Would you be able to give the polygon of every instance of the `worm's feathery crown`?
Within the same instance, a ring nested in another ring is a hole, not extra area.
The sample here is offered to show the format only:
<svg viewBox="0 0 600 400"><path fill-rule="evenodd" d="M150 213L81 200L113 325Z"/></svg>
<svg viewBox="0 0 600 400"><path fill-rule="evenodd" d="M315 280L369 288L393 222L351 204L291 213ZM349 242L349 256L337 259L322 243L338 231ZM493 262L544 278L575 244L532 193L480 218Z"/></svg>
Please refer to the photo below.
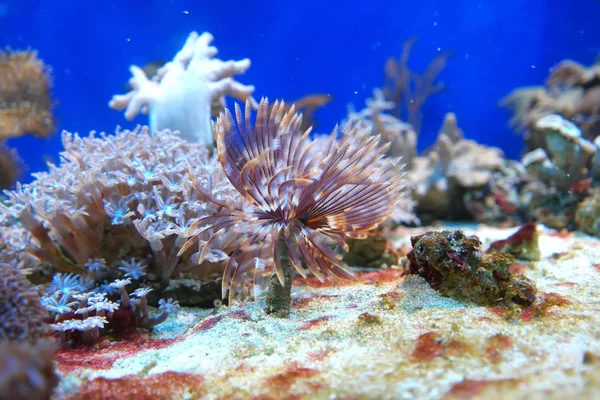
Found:
<svg viewBox="0 0 600 400"><path fill-rule="evenodd" d="M271 260L279 279L283 283L283 273L276 239L280 232L284 232L292 264L299 273L306 276L302 263L319 279L335 277L352 278L352 274L327 242L333 241L348 250L343 238L361 238L391 215L401 195L404 179L403 166L398 159L385 157L389 144L380 145L380 135L373 136L369 129L359 124L347 124L340 134L337 125L327 142L310 139L310 129L301 132L302 115L296 114L294 105L286 113L283 101L277 101L270 107L267 99L261 99L253 127L251 119L251 107L248 101L243 114L239 104L235 104L235 120L227 108L219 117L213 127L216 139L219 160L230 182L243 196L248 203L242 207L233 206L213 197L192 177L196 189L206 198L222 208L219 212L202 218L189 228L192 235L181 250L180 255L196 243L201 246L201 259L213 240L225 230L237 229L246 233L246 237L232 254L225 268L223 283L223 295L227 295L236 276L254 267L255 290L257 290L256 278Z"/></svg>

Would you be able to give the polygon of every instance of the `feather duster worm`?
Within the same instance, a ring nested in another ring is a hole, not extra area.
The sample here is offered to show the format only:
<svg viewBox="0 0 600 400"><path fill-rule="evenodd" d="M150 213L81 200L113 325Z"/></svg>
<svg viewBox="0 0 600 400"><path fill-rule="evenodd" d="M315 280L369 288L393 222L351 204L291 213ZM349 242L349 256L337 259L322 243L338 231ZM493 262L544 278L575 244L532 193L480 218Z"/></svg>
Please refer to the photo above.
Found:
<svg viewBox="0 0 600 400"><path fill-rule="evenodd" d="M233 296L232 284L245 273L253 272L255 298L261 294L258 279L269 265L273 271L267 297L267 311L284 312L289 309L289 299L293 269L305 277L309 271L321 280L339 277L352 279L353 275L330 244L337 244L347 251L346 238L361 238L392 214L403 189L403 166L399 160L385 157L389 144L380 145L380 135L373 136L369 129L359 124L347 124L340 133L336 127L327 140L309 138L311 129L301 131L302 115L295 113L295 107L287 108L282 101L276 101L270 108L267 99L262 99L258 108L254 126L251 122L251 105L247 101L244 114L239 106L235 104L235 120L228 109L221 113L213 127L216 138L219 160L229 180L245 199L244 206L233 206L223 199L215 198L192 176L196 191L221 208L217 213L201 218L190 227L190 237L179 254L196 245L200 246L201 259L209 250L212 242L225 231L234 229L244 233L245 237L231 254L225 268L223 280L223 298Z"/></svg>

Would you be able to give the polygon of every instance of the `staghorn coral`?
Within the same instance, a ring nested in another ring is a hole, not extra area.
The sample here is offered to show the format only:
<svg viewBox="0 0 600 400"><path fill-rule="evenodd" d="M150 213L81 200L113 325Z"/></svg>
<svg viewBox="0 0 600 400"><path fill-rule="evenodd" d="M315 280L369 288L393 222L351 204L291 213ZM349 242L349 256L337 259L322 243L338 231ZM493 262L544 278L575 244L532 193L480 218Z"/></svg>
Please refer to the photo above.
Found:
<svg viewBox="0 0 600 400"><path fill-rule="evenodd" d="M215 156L209 157L205 146L187 142L178 135L167 131L152 135L146 128L133 131L118 131L116 135L92 134L85 138L64 132L60 165L49 164L49 171L34 174L36 181L6 192L8 198L0 208L0 221L18 220L27 233L16 227L14 241L43 264L49 264L60 271L81 274L98 282L115 279L123 273L117 269L122 260L143 259L148 265L146 279L166 284L176 271L189 273L197 278L204 279L222 274L221 263L227 256L220 249L226 251L235 238L226 235L214 243L215 251L198 258L199 254L193 250L179 258L178 251L187 239L188 227L200 217L213 214L217 209L197 195L187 176L189 164L202 183L217 199L230 198L234 203L240 196L227 181ZM93 259L104 259L109 268L103 271L90 271L87 267ZM198 263L203 261L202 268L197 268Z"/></svg>
<svg viewBox="0 0 600 400"><path fill-rule="evenodd" d="M501 196L513 196L515 183L513 177L522 175L518 165L505 159L500 149L485 146L464 138L462 130L458 127L456 115L452 113L446 114L436 142L433 146L421 155L417 154L418 135L411 125L403 122L387 112L393 109L394 103L385 99L382 90L374 89L372 98L366 101L366 108L357 113L350 105L348 111L348 121L355 122L359 121L372 127L375 132L380 132L386 141L390 142L390 155L394 157L401 156L407 165L407 192L411 195L405 197L399 203L393 219L396 223L412 224L421 222L414 215L413 209L428 222L431 218L459 219L468 216L480 219L497 221L505 218L505 211L499 206L485 203L502 203Z"/></svg>
<svg viewBox="0 0 600 400"><path fill-rule="evenodd" d="M108 106L119 111L125 109L125 118L130 120L140 113L149 114L149 123L152 133L166 129L179 130L186 139L212 146L214 142L210 122L211 115L219 112L225 104L225 94L241 100L249 99L255 87L241 84L231 77L236 74L243 74L250 66L250 60L228 61L213 58L217 53L216 47L210 45L214 36L206 32L201 35L192 31L183 47L175 56L173 60L157 70L156 75L150 80L142 69L134 65L129 68L133 76L130 81L133 90L124 95L114 95Z"/></svg>
<svg viewBox="0 0 600 400"><path fill-rule="evenodd" d="M357 113L351 104L348 107L348 115L346 123L354 124L359 123L365 126L370 127L372 131L382 136L383 141L390 143L388 153L390 157L401 157L403 162L408 170L410 170L417 155L417 135L412 126L387 113L390 110L394 108L394 102L386 101L383 96L383 92L379 89L375 88L373 91L373 97L366 101L366 108ZM405 195L398 201L397 206L390 219L395 223L400 224L419 224L419 219L414 215L414 210L417 204L413 199L412 192L413 188L409 183Z"/></svg>
<svg viewBox="0 0 600 400"><path fill-rule="evenodd" d="M591 141L600 135L600 63L598 62L588 67L571 60L563 60L552 69L545 86L533 86L516 89L500 101L501 105L509 109L513 114L510 123L516 131L525 131L526 151L530 151L540 148L545 150L543 133L535 129L535 125L541 118L553 114L558 114L576 124L581 131L583 138Z"/></svg>
<svg viewBox="0 0 600 400"><path fill-rule="evenodd" d="M225 231L232 230L243 232L246 237L233 252L225 268L223 280L223 296L234 296L233 284L249 272L254 272L255 298L260 296L258 279L270 263L272 271L267 298L267 312L286 314L289 308L292 275L294 269L304 276L309 272L303 266L303 261L310 271L321 280L338 277L351 278L352 274L329 245L336 244L348 250L344 238L364 238L366 233L391 215L399 199L403 185L402 167L398 160L384 157L389 145L379 146L380 136L370 136L370 131L359 124L349 124L343 129L341 139L337 140L338 128L334 129L326 146L317 150L309 137L310 129L303 132L299 129L302 119L292 106L287 113L282 102L275 102L270 109L267 100L263 98L258 108L255 124L251 124L251 105L247 101L244 113L237 104L235 110L235 122L229 111L221 114L214 126L219 159L229 180L246 201L241 207L234 207L216 198L207 187L194 180L197 191L221 208L216 214L199 219L189 228L194 234L179 252L203 242L202 254L210 250L214 240ZM250 252L248 246L255 243L261 244Z"/></svg>
<svg viewBox="0 0 600 400"><path fill-rule="evenodd" d="M309 128L316 129L317 122L313 117L314 112L318 109L325 106L332 101L332 95L321 93L317 93L304 96L290 103L284 103L287 112L292 105L294 105L297 113L302 113L303 117L302 121L301 130L305 130Z"/></svg>
<svg viewBox="0 0 600 400"><path fill-rule="evenodd" d="M436 83L436 79L445 67L452 52L445 52L438 55L432 60L424 72L420 75L408 68L408 60L413 47L418 37L413 37L404 42L402 52L398 60L390 56L385 65L385 79L383 89L384 99L393 103L393 107L390 112L393 116L409 123L417 134L420 133L422 118L422 108L428 98L444 89L444 83Z"/></svg>

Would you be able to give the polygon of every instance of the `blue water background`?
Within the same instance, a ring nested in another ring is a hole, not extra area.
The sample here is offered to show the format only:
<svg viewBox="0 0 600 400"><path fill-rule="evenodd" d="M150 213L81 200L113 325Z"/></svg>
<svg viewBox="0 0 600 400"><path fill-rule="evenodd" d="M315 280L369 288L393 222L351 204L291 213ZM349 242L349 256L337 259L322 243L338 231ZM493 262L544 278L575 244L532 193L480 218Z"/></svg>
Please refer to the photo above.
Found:
<svg viewBox="0 0 600 400"><path fill-rule="evenodd" d="M346 115L347 104L351 102L360 110L374 87L382 85L384 63L389 56L399 56L404 40L414 35L420 36L408 64L420 72L438 52L451 50L455 53L440 78L447 84L446 90L428 100L424 110L425 118L419 147L424 148L434 140L445 112L454 111L467 137L502 148L509 157L519 158L522 148L521 138L507 127L508 112L497 106L498 100L517 86L543 83L550 67L567 57L588 64L593 61L600 48L600 2L591 0L474 1L470 0L362 1L305 0L301 2L199 1L132 1L13 0L0 3L0 36L2 45L18 49L30 47L38 50L41 58L53 68L58 131L50 140L27 137L10 141L29 166L29 172L45 169L45 156L56 160L61 147L59 132L64 129L86 134L91 130L113 132L116 126L131 127L148 120L142 116L131 122L125 120L122 113L109 109L107 104L113 94L123 93L130 64L142 65L157 59L169 60L178 51L191 30L212 32L222 59L251 58L253 67L238 80L256 86L256 95L292 100L307 94L324 92L333 95L334 101L316 114L320 131L327 132Z"/></svg>

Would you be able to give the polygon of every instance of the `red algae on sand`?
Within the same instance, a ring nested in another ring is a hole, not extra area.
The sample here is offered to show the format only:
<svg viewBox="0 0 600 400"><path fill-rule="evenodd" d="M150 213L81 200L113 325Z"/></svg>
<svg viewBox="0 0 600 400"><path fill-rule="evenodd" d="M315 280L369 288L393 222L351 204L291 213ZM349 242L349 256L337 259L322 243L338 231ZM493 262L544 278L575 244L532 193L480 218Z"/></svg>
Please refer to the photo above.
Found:
<svg viewBox="0 0 600 400"><path fill-rule="evenodd" d="M298 330L303 331L309 330L326 322L332 319L332 317L330 316L323 316L308 321L306 322L298 328Z"/></svg>
<svg viewBox="0 0 600 400"><path fill-rule="evenodd" d="M489 307L487 308L495 314L508 320L519 320L523 322L529 322L533 320L536 311L535 307L532 307L524 309L510 309L499 307Z"/></svg>
<svg viewBox="0 0 600 400"><path fill-rule="evenodd" d="M227 318L235 319L245 321L252 321L252 320L246 310L237 310L227 314Z"/></svg>
<svg viewBox="0 0 600 400"><path fill-rule="evenodd" d="M223 314L211 316L203 320L194 326L191 331L196 332L206 331L211 329L219 322L225 318L230 319L235 319L243 321L250 321L252 320L246 310L236 310L234 311Z"/></svg>
<svg viewBox="0 0 600 400"><path fill-rule="evenodd" d="M67 400L110 400L114 399L125 400L166 400L176 398L200 398L205 394L203 384L204 380L202 376L173 372L164 372L164 373L142 377L134 375L129 375L116 379L96 378L88 382L82 386L78 394L67 398Z"/></svg>
<svg viewBox="0 0 600 400"><path fill-rule="evenodd" d="M194 332L206 331L212 329L217 323L223 319L224 315L215 315L217 316L212 316L205 319L201 322L193 327L192 330Z"/></svg>
<svg viewBox="0 0 600 400"><path fill-rule="evenodd" d="M477 380L465 379L458 383L454 384L450 391L446 394L446 398L455 399L471 399L481 394L489 387L493 385L512 384L516 384L519 382L511 379L497 380Z"/></svg>
<svg viewBox="0 0 600 400"><path fill-rule="evenodd" d="M502 334L497 334L486 339L485 344L485 353L488 358L493 361L497 361L501 359L503 351L510 349L513 345L513 341L509 336Z"/></svg>
<svg viewBox="0 0 600 400"><path fill-rule="evenodd" d="M412 360L418 362L426 362L431 361L436 358L445 354L445 350L442 345L442 340L436 332L429 332L419 336L416 341L416 346L413 352L412 356Z"/></svg>
<svg viewBox="0 0 600 400"><path fill-rule="evenodd" d="M458 340L443 338L436 332L431 331L421 335L417 338L415 347L413 351L411 359L415 362L429 362L439 357L446 355L459 355L471 352L469 346L463 342Z"/></svg>
<svg viewBox="0 0 600 400"><path fill-rule="evenodd" d="M330 347L326 347L324 348L316 351L310 352L307 354L307 359L312 362L322 362L330 355L336 351L332 348Z"/></svg>
<svg viewBox="0 0 600 400"><path fill-rule="evenodd" d="M390 309L393 309L400 304L400 303L406 296L406 294L398 292L399 291L390 291L383 294L379 295L380 300L381 298L381 303L385 306Z"/></svg>
<svg viewBox="0 0 600 400"><path fill-rule="evenodd" d="M302 297L297 297L292 300L292 307L297 310L298 309L302 309L308 307L309 304L314 301L318 301L322 300L326 301L334 297L339 297L336 295L330 295L314 294L306 295Z"/></svg>
<svg viewBox="0 0 600 400"><path fill-rule="evenodd" d="M78 369L94 369L99 370L110 369L116 360L131 357L145 350L161 349L169 346L181 339L150 339L147 334L140 334L136 335L128 340L108 345L102 348L96 347L82 347L74 349L65 349L60 351L56 357L58 368L61 373L68 373Z"/></svg>
<svg viewBox="0 0 600 400"><path fill-rule="evenodd" d="M303 367L296 362L289 362L285 364L283 371L267 379L266 384L270 387L279 391L288 390L299 380L309 379L319 374L318 370L311 368Z"/></svg>

